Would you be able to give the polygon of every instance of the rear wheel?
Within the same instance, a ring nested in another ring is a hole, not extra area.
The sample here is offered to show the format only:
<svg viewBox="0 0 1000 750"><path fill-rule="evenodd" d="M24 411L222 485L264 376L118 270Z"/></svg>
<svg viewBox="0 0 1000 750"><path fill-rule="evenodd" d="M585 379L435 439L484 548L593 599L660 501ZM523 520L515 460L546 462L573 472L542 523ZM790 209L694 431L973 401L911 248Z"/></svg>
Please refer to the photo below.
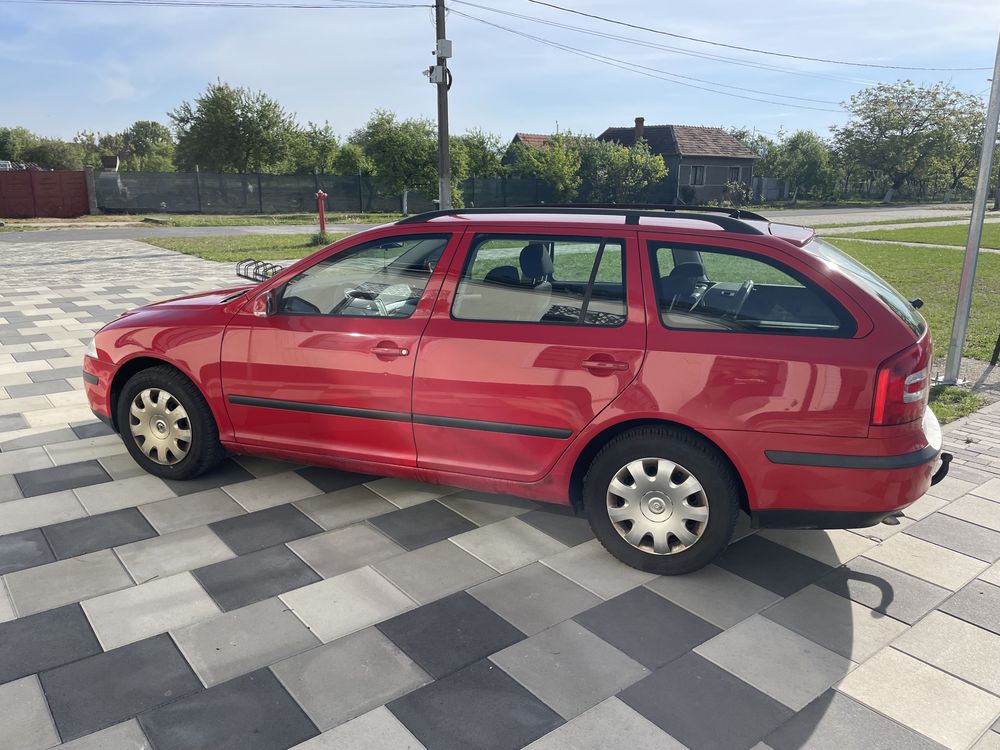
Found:
<svg viewBox="0 0 1000 750"><path fill-rule="evenodd" d="M208 405L201 393L182 373L169 366L157 366L137 373L128 380L122 390L117 403L117 426L128 451L135 461L148 473L167 479L187 479L195 477L213 468L226 455L219 441L217 427Z"/></svg>
<svg viewBox="0 0 1000 750"><path fill-rule="evenodd" d="M739 508L739 485L733 469L717 449L705 440L680 430L663 427L632 429L613 439L595 457L584 479L583 491L585 507L593 532L609 552L624 563L647 572L670 575L691 572L707 564L726 548L734 530Z"/></svg>

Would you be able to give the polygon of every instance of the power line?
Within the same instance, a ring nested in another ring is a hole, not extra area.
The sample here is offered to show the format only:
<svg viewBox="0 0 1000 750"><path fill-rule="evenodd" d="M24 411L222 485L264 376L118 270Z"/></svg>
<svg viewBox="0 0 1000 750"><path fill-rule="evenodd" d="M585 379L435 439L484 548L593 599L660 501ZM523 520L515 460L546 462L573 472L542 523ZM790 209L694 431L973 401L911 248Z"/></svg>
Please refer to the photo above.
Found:
<svg viewBox="0 0 1000 750"><path fill-rule="evenodd" d="M687 87L741 99L794 108L839 113L844 110L809 106L765 99L714 89L677 80L673 76L679 75L570 46L491 22L454 9L451 13L557 49L620 69ZM754 90L731 87L745 92ZM772 96L784 96L776 94Z"/></svg>
<svg viewBox="0 0 1000 750"><path fill-rule="evenodd" d="M300 2L283 3L279 2L243 2L236 0L0 0L0 2L20 4L65 5L147 6L154 7L191 7L214 8L272 8L332 10L337 9L379 9L420 8L433 7L427 4L403 3L380 3L362 0L358 2L351 0L335 0L335 4L312 4Z"/></svg>
<svg viewBox="0 0 1000 750"><path fill-rule="evenodd" d="M572 31L600 38L618 41L645 48L660 50L691 57L744 67L789 74L804 77L848 82L853 84L870 85L875 82L871 80L839 75L808 71L710 53L693 50L582 27L529 15L499 9L466 0L451 0L451 2L473 7L502 15L548 26Z"/></svg>
<svg viewBox="0 0 1000 750"><path fill-rule="evenodd" d="M812 57L766 50L693 37L666 31L561 6L544 0L528 0L530 3L609 23L652 33L714 46L754 53L799 60L848 66L911 71L946 71L955 72L992 70L987 67L927 67L892 65L869 63Z"/></svg>

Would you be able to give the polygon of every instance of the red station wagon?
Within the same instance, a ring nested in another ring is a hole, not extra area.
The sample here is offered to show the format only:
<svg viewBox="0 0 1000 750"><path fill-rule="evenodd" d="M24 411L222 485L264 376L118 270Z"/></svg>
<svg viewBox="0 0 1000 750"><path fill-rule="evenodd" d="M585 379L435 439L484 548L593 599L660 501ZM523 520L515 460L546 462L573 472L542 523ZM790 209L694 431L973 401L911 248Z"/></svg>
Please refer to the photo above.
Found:
<svg viewBox="0 0 1000 750"><path fill-rule="evenodd" d="M188 479L211 469L227 452L252 454L567 504L587 515L596 535L611 554L633 567L664 574L686 573L707 564L728 545L741 508L757 527L832 528L868 526L897 514L947 473L949 455L941 453L941 429L928 403L932 343L927 325L911 304L879 277L807 230L736 210L639 206L476 209L430 212L362 232L315 253L259 283L155 303L126 313L98 332L83 362L87 394L93 411L120 432L131 455L147 472L165 478Z"/></svg>

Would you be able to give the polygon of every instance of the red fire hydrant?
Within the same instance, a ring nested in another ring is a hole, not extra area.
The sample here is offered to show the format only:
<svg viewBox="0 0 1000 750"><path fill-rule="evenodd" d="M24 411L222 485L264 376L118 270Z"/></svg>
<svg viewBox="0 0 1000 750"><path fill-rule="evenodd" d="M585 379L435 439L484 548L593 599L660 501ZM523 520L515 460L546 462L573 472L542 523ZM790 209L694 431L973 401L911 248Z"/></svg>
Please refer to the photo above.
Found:
<svg viewBox="0 0 1000 750"><path fill-rule="evenodd" d="M317 208L319 217L320 233L325 235L326 231L325 205L325 201L327 194L320 189L315 195L317 202Z"/></svg>

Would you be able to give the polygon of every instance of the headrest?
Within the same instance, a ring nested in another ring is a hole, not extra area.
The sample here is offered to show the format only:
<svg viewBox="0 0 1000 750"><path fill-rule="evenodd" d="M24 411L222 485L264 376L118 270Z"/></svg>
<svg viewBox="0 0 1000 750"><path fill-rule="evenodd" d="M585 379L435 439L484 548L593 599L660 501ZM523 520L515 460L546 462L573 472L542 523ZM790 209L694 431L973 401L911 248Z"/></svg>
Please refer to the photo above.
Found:
<svg viewBox="0 0 1000 750"><path fill-rule="evenodd" d="M533 242L523 248L519 257L519 261L523 277L530 280L536 280L543 279L551 275L554 269L551 257L541 243Z"/></svg>

